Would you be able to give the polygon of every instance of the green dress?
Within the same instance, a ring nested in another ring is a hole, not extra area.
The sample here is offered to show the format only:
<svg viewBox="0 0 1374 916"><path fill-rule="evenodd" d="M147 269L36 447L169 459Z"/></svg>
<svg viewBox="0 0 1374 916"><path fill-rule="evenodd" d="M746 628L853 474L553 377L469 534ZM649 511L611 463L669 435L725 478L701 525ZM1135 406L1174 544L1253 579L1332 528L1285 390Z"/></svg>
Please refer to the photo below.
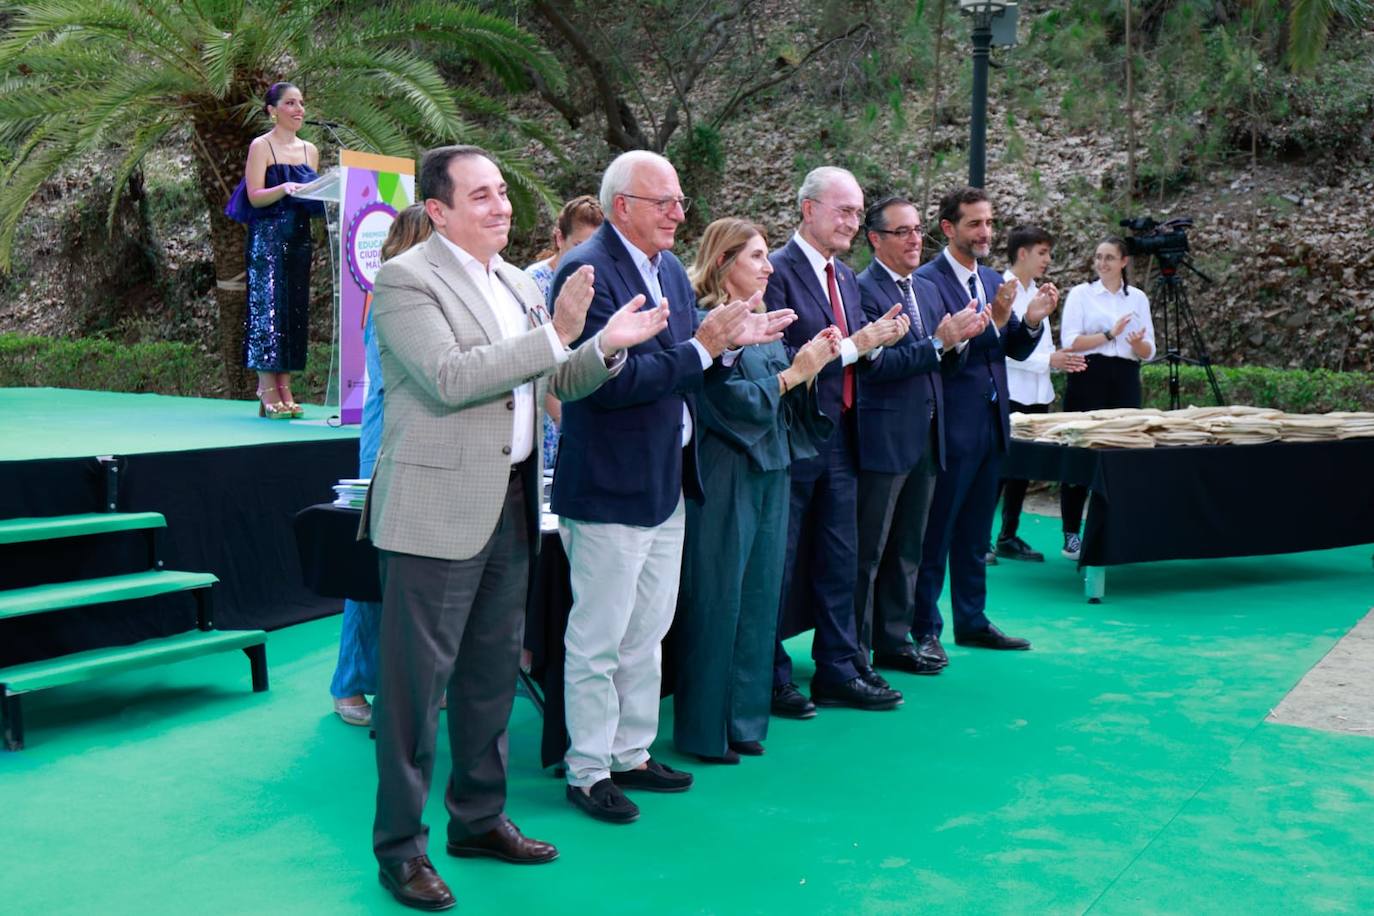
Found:
<svg viewBox="0 0 1374 916"><path fill-rule="evenodd" d="M788 526L791 461L817 455L817 445L829 437L834 426L819 409L814 387L801 386L781 396L777 377L791 362L781 341L743 348L734 372L721 384L710 386L698 397L699 462L706 498L704 505L687 503L682 599L677 620L679 654L674 699L674 742L679 751L711 757L724 756L730 742L764 740L770 712L774 643Z"/></svg>

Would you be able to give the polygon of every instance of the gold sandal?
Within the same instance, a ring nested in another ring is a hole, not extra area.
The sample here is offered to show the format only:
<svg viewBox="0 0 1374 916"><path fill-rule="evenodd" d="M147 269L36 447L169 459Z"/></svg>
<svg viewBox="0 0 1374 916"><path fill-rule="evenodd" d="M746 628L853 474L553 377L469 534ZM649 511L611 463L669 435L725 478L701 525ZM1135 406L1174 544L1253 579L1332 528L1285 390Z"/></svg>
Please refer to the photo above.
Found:
<svg viewBox="0 0 1374 916"><path fill-rule="evenodd" d="M257 394L259 406L259 417L275 420L292 418L293 414L290 408L286 404L279 401L273 405L263 400L263 395L268 391L278 390L275 386L257 389Z"/></svg>

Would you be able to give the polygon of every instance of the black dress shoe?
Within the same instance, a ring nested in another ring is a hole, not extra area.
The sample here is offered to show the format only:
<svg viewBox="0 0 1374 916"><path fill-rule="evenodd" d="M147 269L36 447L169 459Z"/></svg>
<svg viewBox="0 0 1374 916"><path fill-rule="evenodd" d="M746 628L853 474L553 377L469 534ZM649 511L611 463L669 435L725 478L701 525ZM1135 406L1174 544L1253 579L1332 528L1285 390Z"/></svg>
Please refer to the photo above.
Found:
<svg viewBox="0 0 1374 916"><path fill-rule="evenodd" d="M446 910L454 906L456 901L448 886L437 873L428 857L421 855L399 863L382 865L379 871L379 879L382 885L402 904L413 908L430 911Z"/></svg>
<svg viewBox="0 0 1374 916"><path fill-rule="evenodd" d="M938 637L933 635L916 638L916 648L919 655L937 663L943 667L948 665L949 659Z"/></svg>
<svg viewBox="0 0 1374 916"><path fill-rule="evenodd" d="M516 825L503 815L499 825L484 834L447 843L447 852L452 856L468 858L489 857L516 864L540 864L552 861L558 857L558 850L551 844L525 837Z"/></svg>
<svg viewBox="0 0 1374 916"><path fill-rule="evenodd" d="M893 690L890 683L874 670L872 666L856 662L856 669L863 680L871 686L884 690L889 690L895 692L900 696L900 691Z"/></svg>
<svg viewBox="0 0 1374 916"><path fill-rule="evenodd" d="M914 645L893 653L874 652L874 666L913 674L929 676L938 674L947 665L931 657L922 655Z"/></svg>
<svg viewBox="0 0 1374 916"><path fill-rule="evenodd" d="M729 744L730 749L741 755L752 756L762 756L765 752L764 746L759 741L731 741Z"/></svg>
<svg viewBox="0 0 1374 916"><path fill-rule="evenodd" d="M860 676L856 677L840 685L829 685L813 680L811 685L812 699L818 706L846 706L858 709L875 711L894 709L901 703L901 696L895 691L874 687Z"/></svg>
<svg viewBox="0 0 1374 916"><path fill-rule="evenodd" d="M645 768L611 773L611 779L619 788L669 793L683 792L689 789L694 781L691 774L673 769L652 759L648 759Z"/></svg>
<svg viewBox="0 0 1374 916"><path fill-rule="evenodd" d="M1022 638L1012 637L1006 635L995 626L990 624L986 629L972 633L956 634L955 639L956 644L961 646L1000 650L1027 650L1031 648L1030 641Z"/></svg>
<svg viewBox="0 0 1374 916"><path fill-rule="evenodd" d="M597 782L585 794L580 787L568 785L566 791L568 800L594 818L611 823L628 823L638 819L640 812L638 806L632 801L608 778Z"/></svg>
<svg viewBox="0 0 1374 916"><path fill-rule="evenodd" d="M799 689L795 683L788 683L774 688L771 703L771 713L775 716L794 719L808 719L816 716L817 712L816 707Z"/></svg>
<svg viewBox="0 0 1374 916"><path fill-rule="evenodd" d="M995 552L996 556L1008 559L1032 562L1044 562L1044 554L1031 548L1029 544L1018 536L1013 536L1009 538L999 538L996 543Z"/></svg>
<svg viewBox="0 0 1374 916"><path fill-rule="evenodd" d="M731 765L738 765L741 759L739 754L734 749L727 749L726 754L719 756L715 756L696 754L695 756L704 763L712 764Z"/></svg>

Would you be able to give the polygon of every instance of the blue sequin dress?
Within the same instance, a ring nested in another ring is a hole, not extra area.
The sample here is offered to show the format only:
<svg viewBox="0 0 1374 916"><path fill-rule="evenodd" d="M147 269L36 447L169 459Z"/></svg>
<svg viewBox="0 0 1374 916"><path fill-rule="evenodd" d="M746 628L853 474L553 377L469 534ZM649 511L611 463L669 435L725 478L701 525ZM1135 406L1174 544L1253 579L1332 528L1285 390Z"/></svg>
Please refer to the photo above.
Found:
<svg viewBox="0 0 1374 916"><path fill-rule="evenodd" d="M244 346L244 366L256 371L297 372L305 369L308 339L309 281L312 252L310 220L313 215L323 215L323 203L286 196L270 205L245 212L248 227L245 258L247 298ZM319 177L308 164L284 164L275 162L267 167L264 187L274 187L286 182L307 183Z"/></svg>

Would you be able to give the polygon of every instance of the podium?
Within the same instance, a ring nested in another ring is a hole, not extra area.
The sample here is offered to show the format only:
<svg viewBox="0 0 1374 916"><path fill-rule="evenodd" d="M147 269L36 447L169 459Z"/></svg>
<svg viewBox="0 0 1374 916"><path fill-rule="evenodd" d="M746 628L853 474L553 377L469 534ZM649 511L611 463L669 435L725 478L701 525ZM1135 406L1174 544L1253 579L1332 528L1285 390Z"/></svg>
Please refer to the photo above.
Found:
<svg viewBox="0 0 1374 916"><path fill-rule="evenodd" d="M332 270L334 329L329 388L325 404L338 407L341 424L360 424L368 385L364 354L363 331L381 258L381 247L397 214L415 201L415 164L413 160L341 149L339 165L296 192L296 197L325 202Z"/></svg>

